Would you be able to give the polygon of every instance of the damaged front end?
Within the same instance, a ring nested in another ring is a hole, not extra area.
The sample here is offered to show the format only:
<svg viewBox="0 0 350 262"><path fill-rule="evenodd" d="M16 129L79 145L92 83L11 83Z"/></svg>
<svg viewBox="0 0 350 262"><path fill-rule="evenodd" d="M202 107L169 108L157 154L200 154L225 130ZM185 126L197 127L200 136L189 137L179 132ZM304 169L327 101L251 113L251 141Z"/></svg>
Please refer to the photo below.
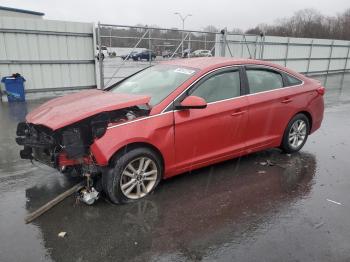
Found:
<svg viewBox="0 0 350 262"><path fill-rule="evenodd" d="M87 173L92 176L101 174L103 167L98 164L90 150L90 147L96 139L100 138L106 133L108 125L130 121L141 117L148 116L150 112L150 107L146 104L129 107L108 112L103 112L58 129L53 130L43 125L38 125L27 122L22 122L17 125L17 136L16 140L17 144L23 146L19 156L23 159L35 160L57 169L62 172L71 172L73 171L79 175L83 175Z"/></svg>

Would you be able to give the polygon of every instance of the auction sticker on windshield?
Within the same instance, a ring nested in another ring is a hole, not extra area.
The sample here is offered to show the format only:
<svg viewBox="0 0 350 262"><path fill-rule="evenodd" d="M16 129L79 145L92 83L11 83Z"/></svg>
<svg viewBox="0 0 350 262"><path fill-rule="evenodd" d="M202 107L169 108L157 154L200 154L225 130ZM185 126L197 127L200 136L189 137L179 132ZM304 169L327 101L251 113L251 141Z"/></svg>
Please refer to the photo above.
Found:
<svg viewBox="0 0 350 262"><path fill-rule="evenodd" d="M173 71L175 72L184 74L191 75L196 71L192 70L183 68L178 68Z"/></svg>

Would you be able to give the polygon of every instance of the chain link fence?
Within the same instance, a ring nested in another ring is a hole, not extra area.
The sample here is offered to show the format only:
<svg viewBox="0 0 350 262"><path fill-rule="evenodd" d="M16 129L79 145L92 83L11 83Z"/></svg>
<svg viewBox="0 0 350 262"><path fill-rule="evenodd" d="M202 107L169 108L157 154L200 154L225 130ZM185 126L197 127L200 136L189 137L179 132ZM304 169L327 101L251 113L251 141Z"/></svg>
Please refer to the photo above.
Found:
<svg viewBox="0 0 350 262"><path fill-rule="evenodd" d="M98 60L98 87L107 87L140 70L164 60L179 58L184 59L193 57L214 56L259 59L268 61L285 66L305 74L325 74L333 72L342 72L350 70L349 56L350 52L350 42L337 40L279 37L272 36L228 33L225 28L219 32L212 32L151 27L103 24L99 23L97 29L97 43L96 56Z"/></svg>
<svg viewBox="0 0 350 262"><path fill-rule="evenodd" d="M221 34L217 32L211 32L188 30L171 29L150 27L117 25L103 24L99 23L97 29L97 48L96 53L99 63L99 87L106 87L144 68L165 60L180 58L184 59L192 57L207 56L216 56L215 48L217 43L217 35Z"/></svg>

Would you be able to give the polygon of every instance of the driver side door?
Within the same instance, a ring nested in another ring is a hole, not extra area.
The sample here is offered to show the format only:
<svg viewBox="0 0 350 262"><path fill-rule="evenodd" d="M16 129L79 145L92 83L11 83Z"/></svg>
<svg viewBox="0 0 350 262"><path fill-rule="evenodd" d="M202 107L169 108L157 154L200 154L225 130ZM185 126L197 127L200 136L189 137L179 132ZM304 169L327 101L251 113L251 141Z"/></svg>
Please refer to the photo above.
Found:
<svg viewBox="0 0 350 262"><path fill-rule="evenodd" d="M241 70L237 67L219 70L206 76L181 96L175 103L180 103L187 95L197 96L203 98L207 103L207 107L203 109L187 109L174 111L175 147L175 158L178 171L184 171L203 166L223 160L244 150L245 145L244 130L247 123L247 104L245 96L241 96L244 92L241 82Z"/></svg>

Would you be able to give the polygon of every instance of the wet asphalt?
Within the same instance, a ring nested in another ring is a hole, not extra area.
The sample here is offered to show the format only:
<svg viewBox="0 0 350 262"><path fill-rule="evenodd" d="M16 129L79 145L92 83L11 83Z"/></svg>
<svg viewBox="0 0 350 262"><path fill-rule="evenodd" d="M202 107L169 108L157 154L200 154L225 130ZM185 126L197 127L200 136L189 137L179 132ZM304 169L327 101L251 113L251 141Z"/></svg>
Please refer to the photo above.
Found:
<svg viewBox="0 0 350 262"><path fill-rule="evenodd" d="M93 207L78 203L73 195L30 224L23 223L25 216L74 184L54 170L47 167L19 159L18 154L20 148L14 143L16 123L23 119L26 113L44 101L37 100L16 104L0 103L0 262L15 261L350 261L350 91L350 74L318 77L327 87L325 118L321 129L309 137L305 146L299 153L291 155L282 154L278 149L271 149L184 174L162 182L154 194L141 201L128 205L116 206L101 198ZM68 232L65 238L57 237L60 231Z"/></svg>

